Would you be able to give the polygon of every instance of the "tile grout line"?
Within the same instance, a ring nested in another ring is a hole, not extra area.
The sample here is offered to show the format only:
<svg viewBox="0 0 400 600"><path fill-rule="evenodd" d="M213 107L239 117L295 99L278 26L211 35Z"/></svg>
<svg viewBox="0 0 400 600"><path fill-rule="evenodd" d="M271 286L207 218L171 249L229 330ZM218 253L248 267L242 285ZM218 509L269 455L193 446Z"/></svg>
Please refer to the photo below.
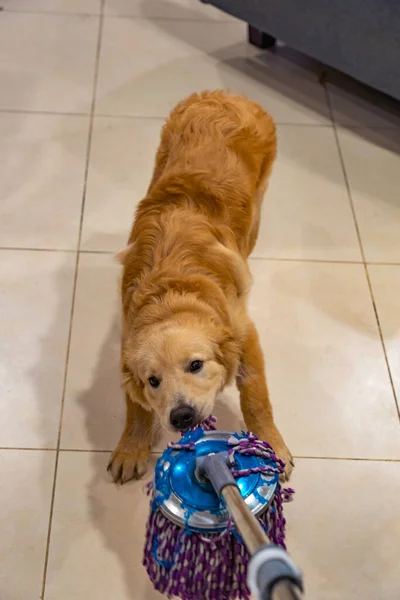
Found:
<svg viewBox="0 0 400 600"><path fill-rule="evenodd" d="M13 108L8 108L0 107L0 115L5 114L19 115L17 114L25 115L48 116L56 116L79 117L79 118L86 117L90 117L90 112L72 112L56 111L35 109L33 110Z"/></svg>
<svg viewBox="0 0 400 600"><path fill-rule="evenodd" d="M364 462L387 463L400 463L400 459L383 458L355 457L319 456L305 455L294 455L294 459L307 460L316 460L339 461L344 461L351 462L349 461L360 462Z"/></svg>
<svg viewBox="0 0 400 600"><path fill-rule="evenodd" d="M10 8L6 8L2 7L0 11L6 14L21 15L27 14L30 15L38 15L42 16L44 15L66 17L97 17L97 18L101 16L101 12L94 13L90 12L72 12L60 11L32 10L27 9L21 10L17 10Z"/></svg>
<svg viewBox="0 0 400 600"><path fill-rule="evenodd" d="M314 258L294 257L255 256L249 256L250 261L282 262L328 264L351 265L381 266L394 267L400 267L400 262L374 261L353 260L321 258L323 259ZM83 254L89 254L111 256L115 256L119 250L82 249L60 248L22 247L18 246L0 246L0 252L4 251L29 252L67 253L70 254L76 253Z"/></svg>
<svg viewBox="0 0 400 600"><path fill-rule="evenodd" d="M252 256L250 254L249 261L255 260L257 261L280 262L307 263L312 263L335 264L346 264L359 265L364 263L361 261L333 259L326 259L306 258L284 257L274 257Z"/></svg>
<svg viewBox="0 0 400 600"><path fill-rule="evenodd" d="M93 133L93 128L96 99L103 28L103 17L105 0L101 0L96 49L94 69L91 107L89 125L87 144L84 179L84 184L82 192L82 198L77 247L76 252L75 270L72 295L70 315L70 321L67 344L63 385L61 401L58 432L53 481L51 496L46 546L40 600L44 600L46 588L49 555L53 516L60 450L65 397L71 344L74 312L76 296L80 251L83 225L89 167Z"/></svg>
<svg viewBox="0 0 400 600"><path fill-rule="evenodd" d="M378 328L385 361L388 372L391 387L399 421L400 423L400 406L396 391L392 374L385 342L380 321L379 315L370 277L368 267L368 265L365 261L364 267L373 307Z"/></svg>
<svg viewBox="0 0 400 600"><path fill-rule="evenodd" d="M10 246L0 246L0 251L34 252L39 252L62 253L66 253L70 254L79 252L81 254L98 254L113 255L117 254L117 250L92 250L88 249L55 248L28 247Z"/></svg>
<svg viewBox="0 0 400 600"><path fill-rule="evenodd" d="M0 446L0 451L4 451L8 450L15 451L28 451L49 452L56 452L56 447L52 448L48 447L37 447L21 446L23 447L15 446Z"/></svg>
<svg viewBox="0 0 400 600"><path fill-rule="evenodd" d="M77 117L79 118L91 117L91 112L70 112L34 109L34 110L0 107L0 115L5 114L21 115L54 116ZM150 120L165 121L169 115L145 115L120 113L122 114L97 112L94 116L95 119L121 119L143 121ZM331 129L335 128L333 123L305 123L275 120L276 127L316 128ZM367 129L375 131L391 131L400 129L400 125L373 125L369 126L363 125L347 125L338 127L341 129L355 131L362 129ZM40 14L50 14L48 13L37 13Z"/></svg>
<svg viewBox="0 0 400 600"><path fill-rule="evenodd" d="M343 155L340 143L333 109L328 90L325 84L325 92L333 126L333 130L340 162L348 199L353 219L353 223L355 228L362 260L359 263L365 265L366 260L359 227L354 205L352 198L351 192Z"/></svg>
<svg viewBox="0 0 400 600"><path fill-rule="evenodd" d="M70 17L103 17L103 19L121 19L153 21L163 20L167 21L192 22L225 24L228 23L241 24L240 20L236 20L232 17L227 16L216 19L200 15L197 17L182 17L154 16L140 15L120 14L102 13L101 8L99 12L78 12L36 10L15 10L7 8L0 8L0 12L16 15L30 15Z"/></svg>
<svg viewBox="0 0 400 600"><path fill-rule="evenodd" d="M116 20L120 19L124 19L140 21L172 21L181 22L200 23L227 24L232 24L239 25L243 23L240 19L236 19L231 17L224 17L217 19L206 17L198 13L200 15L196 17L180 17L156 16L120 14L119 15L111 14L105 14L105 19L112 19Z"/></svg>
<svg viewBox="0 0 400 600"><path fill-rule="evenodd" d="M388 356L377 307L370 277L361 235L356 212L352 195L348 176L338 132L337 126L331 101L328 89L325 84L325 92L330 112L333 125L333 129L341 165L349 202L352 213L360 250L362 257L362 261L375 317L387 370L390 384L392 391L399 422L400 422L400 406L395 387Z"/></svg>
<svg viewBox="0 0 400 600"><path fill-rule="evenodd" d="M76 253L78 249L71 249L47 248L33 247L5 246L1 246L0 251L4 251L31 252L43 252L66 253Z"/></svg>
<svg viewBox="0 0 400 600"><path fill-rule="evenodd" d="M58 448L20 447L5 446L7 447L0 447L0 451L15 451L44 452L85 454L105 454L109 455L112 451L112 449L96 449L74 448ZM363 457L344 457L336 456L304 455L294 455L294 459L309 460L349 461L362 462L393 463L400 463L400 458L385 458ZM151 456L162 456L162 451L160 450L151 450Z"/></svg>

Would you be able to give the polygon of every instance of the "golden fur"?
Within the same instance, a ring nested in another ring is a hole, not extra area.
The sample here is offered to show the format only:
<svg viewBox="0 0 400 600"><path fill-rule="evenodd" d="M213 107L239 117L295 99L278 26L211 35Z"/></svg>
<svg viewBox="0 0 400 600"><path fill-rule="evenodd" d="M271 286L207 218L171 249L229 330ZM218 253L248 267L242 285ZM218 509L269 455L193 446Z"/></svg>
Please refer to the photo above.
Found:
<svg viewBox="0 0 400 600"><path fill-rule="evenodd" d="M122 294L123 326L121 359L127 407L127 421L122 437L110 461L110 469L115 480L125 481L143 475L146 470L151 446L151 434L155 412L165 427L170 428L171 411L182 406L193 409L197 423L212 412L217 394L236 377L246 426L261 438L268 440L285 463L288 477L292 467L291 455L274 423L265 377L263 356L256 330L247 313L247 296L251 282L247 259L255 245L259 227L261 204L276 154L276 133L272 118L259 106L243 97L230 95L221 91L195 94L178 104L163 127L153 175L146 197L139 204L127 247L119 256L123 266ZM202 361L200 372L190 372L192 361Z"/></svg>

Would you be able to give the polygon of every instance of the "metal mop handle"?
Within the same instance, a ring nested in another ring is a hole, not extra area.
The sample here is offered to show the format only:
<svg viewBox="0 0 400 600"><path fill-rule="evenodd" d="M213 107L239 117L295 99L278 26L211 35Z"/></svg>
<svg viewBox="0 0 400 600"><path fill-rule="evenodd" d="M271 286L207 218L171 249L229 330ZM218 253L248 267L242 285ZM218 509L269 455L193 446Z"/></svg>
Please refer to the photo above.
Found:
<svg viewBox="0 0 400 600"><path fill-rule="evenodd" d="M227 452L216 453L197 458L197 465L201 474L205 474L212 484L217 494L222 497L251 556L247 577L249 587L253 595L260 600L301 600L302 582L301 573L293 561L283 549L271 543L260 524L248 508L233 477L228 465L228 457Z"/></svg>

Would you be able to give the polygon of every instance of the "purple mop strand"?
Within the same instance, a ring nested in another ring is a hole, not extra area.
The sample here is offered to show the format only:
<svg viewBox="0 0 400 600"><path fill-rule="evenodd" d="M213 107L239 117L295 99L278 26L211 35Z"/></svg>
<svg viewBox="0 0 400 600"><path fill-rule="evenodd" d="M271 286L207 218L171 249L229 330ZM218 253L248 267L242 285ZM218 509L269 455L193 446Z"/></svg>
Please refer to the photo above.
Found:
<svg viewBox="0 0 400 600"><path fill-rule="evenodd" d="M168 444L168 448L170 448L178 450L193 450L195 446L194 442L190 442L189 444L184 444L177 442L169 442Z"/></svg>
<svg viewBox="0 0 400 600"><path fill-rule="evenodd" d="M203 421L200 425L193 428L192 427L192 431L194 430L198 427L206 431L211 431L216 430L216 426L215 425L217 421L217 418L212 415L210 415L207 419Z"/></svg>
<svg viewBox="0 0 400 600"><path fill-rule="evenodd" d="M233 527L233 522L229 520L226 528L222 533L212 534L197 533L175 525L164 516L159 509L151 509L146 531L146 540L143 563L156 590L170 598L175 597L186 600L251 600L246 578L249 555L244 543ZM267 443L260 440L249 431L246 439L232 436L228 442L231 446L228 454L232 467L232 474L236 477L244 477L254 473L262 473L268 475L278 475L284 472L284 463L277 458L271 446ZM295 490L290 488L282 489L278 483L274 497L271 503L258 519L272 542L286 549L284 538L286 521L283 515L282 504L292 499ZM248 469L235 469L235 452L242 454L256 456L275 464ZM192 451L195 443L183 444L177 442L168 444L170 449ZM215 430L216 417L210 417L199 426L206 431ZM154 486L152 481L145 486L146 494L154 496Z"/></svg>

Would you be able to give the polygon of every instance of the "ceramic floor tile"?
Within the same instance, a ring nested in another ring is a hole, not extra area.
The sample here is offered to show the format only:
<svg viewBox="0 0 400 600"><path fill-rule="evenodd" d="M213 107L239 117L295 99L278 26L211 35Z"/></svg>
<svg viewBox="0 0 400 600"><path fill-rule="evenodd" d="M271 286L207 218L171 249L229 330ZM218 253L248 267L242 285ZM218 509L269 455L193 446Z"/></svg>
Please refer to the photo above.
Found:
<svg viewBox="0 0 400 600"><path fill-rule="evenodd" d="M57 440L71 307L75 262L74 254L1 250L0 255L0 312L1 316L0 333L0 446L29 447L55 447Z"/></svg>
<svg viewBox="0 0 400 600"><path fill-rule="evenodd" d="M250 312L257 325L266 359L271 398L275 408L276 420L294 456L328 456L368 458L400 458L400 427L363 265L311 263L266 263L262 261L252 261L254 284L250 299Z"/></svg>
<svg viewBox="0 0 400 600"><path fill-rule="evenodd" d="M0 478L2 482L0 489L0 529L1 533L0 550L0 577L2 598L9 600L18 600L28 598L37 599L41 597L42 581L44 566L54 472L55 452L4 450L0 452Z"/></svg>
<svg viewBox="0 0 400 600"><path fill-rule="evenodd" d="M123 429L125 408L123 394L121 390L120 361L119 275L120 266L115 264L111 255L80 255L68 372L66 393L64 408L61 447L65 448L94 449L113 449L118 441Z"/></svg>
<svg viewBox="0 0 400 600"><path fill-rule="evenodd" d="M0 166L0 192L3 199L0 208L0 238L2 246L34 248L73 249L77 247L83 190L89 121L89 117L42 115L32 114L0 113L0 151L3 157Z"/></svg>
<svg viewBox="0 0 400 600"><path fill-rule="evenodd" d="M146 3L141 0L106 0L105 9L105 14L112 16L129 16L147 18L189 19L212 20L218 20L225 21L233 19L228 14L218 10L211 5L203 4L198 0L146 0Z"/></svg>
<svg viewBox="0 0 400 600"><path fill-rule="evenodd" d="M327 87L335 121L338 125L348 127L400 127L400 106L398 102L379 92L361 84L341 74L337 74L335 77L336 82L328 83Z"/></svg>
<svg viewBox="0 0 400 600"><path fill-rule="evenodd" d="M73 453L63 452L60 456L56 490L45 600L83 600L87 598L117 598L121 600L161 600L162 596L153 590L141 563L149 501L143 490L143 482L135 482L122 487L111 483L106 470L108 456L103 453Z"/></svg>
<svg viewBox="0 0 400 600"><path fill-rule="evenodd" d="M400 222L400 130L383 130L360 129L352 131L339 130L339 138L362 241L367 261L376 262L400 262L400 242L399 238Z"/></svg>
<svg viewBox="0 0 400 600"><path fill-rule="evenodd" d="M82 239L82 247L86 249L119 251L126 245L133 219L133 215L137 204L145 195L151 178L163 120L159 119L144 119L104 118L95 118L90 159Z"/></svg>
<svg viewBox="0 0 400 600"><path fill-rule="evenodd" d="M2 6L5 11L28 12L39 12L62 13L72 14L76 13L83 14L100 14L101 0L2 0Z"/></svg>
<svg viewBox="0 0 400 600"><path fill-rule="evenodd" d="M66 112L89 112L91 106L96 48L98 33L98 17L14 13L3 11L0 22L0 108L16 110Z"/></svg>
<svg viewBox="0 0 400 600"><path fill-rule="evenodd" d="M400 549L400 524L398 508L398 499L400 491L400 463L318 460L298 460L292 483L296 491L294 502L285 505L285 514L288 526L288 548L304 573L307 598L329 600L398 600L400 592L400 586L398 574L398 557Z"/></svg>
<svg viewBox="0 0 400 600"><path fill-rule="evenodd" d="M259 257L314 259L323 260L340 260L357 261L361 260L359 245L334 133L331 128L280 126L278 130L278 158L272 174L270 186L265 196L263 212L258 242L253 255Z"/></svg>
<svg viewBox="0 0 400 600"><path fill-rule="evenodd" d="M146 116L166 116L176 103L188 94L205 89L222 88L246 94L266 107L278 122L301 123L316 123L327 122L328 114L325 92L318 82L318 74L306 63L296 62L295 57L290 57L284 49L276 54L261 51L247 44L245 24L241 23L207 22L207 35L204 34L204 22L189 20L158 19L147 21L140 19L112 18L105 20L101 53L96 107L97 113L108 114Z"/></svg>
<svg viewBox="0 0 400 600"><path fill-rule="evenodd" d="M400 403L400 312L399 308L400 288L400 266L369 265L368 269L371 283L378 312L382 332L384 340L392 375L397 393L398 400Z"/></svg>

